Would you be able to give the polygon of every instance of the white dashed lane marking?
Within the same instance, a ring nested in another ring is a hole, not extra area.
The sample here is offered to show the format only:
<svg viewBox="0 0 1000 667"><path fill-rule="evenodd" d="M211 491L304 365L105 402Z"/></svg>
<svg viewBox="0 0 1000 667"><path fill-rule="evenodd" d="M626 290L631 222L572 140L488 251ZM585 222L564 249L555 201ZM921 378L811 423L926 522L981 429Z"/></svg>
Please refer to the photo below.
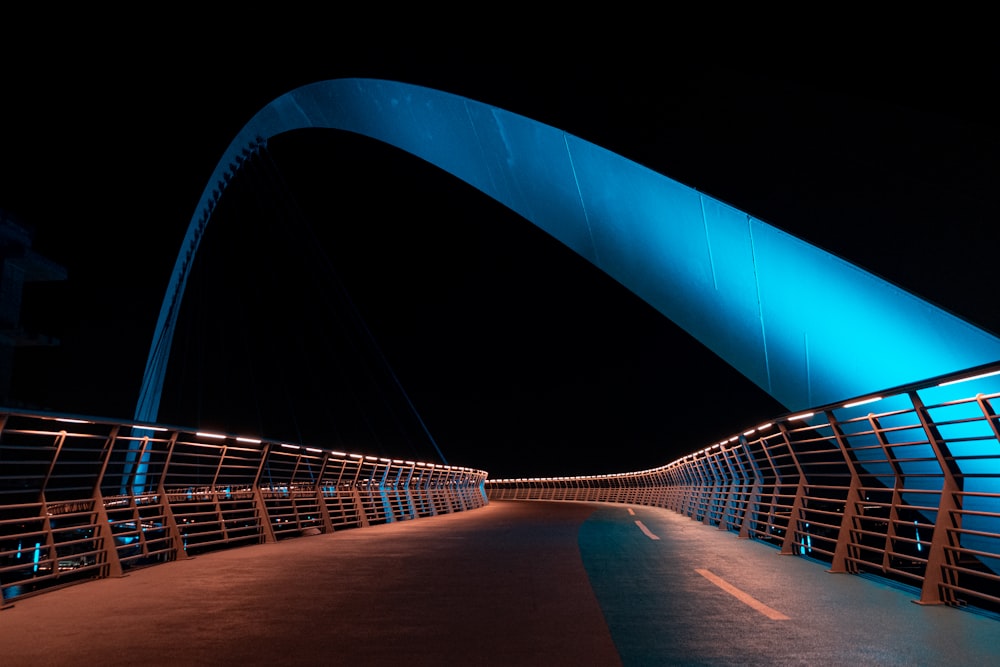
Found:
<svg viewBox="0 0 1000 667"><path fill-rule="evenodd" d="M788 616L770 607L743 591L730 584L720 577L706 569L695 569L696 572L723 590L767 617L773 620L791 620Z"/></svg>
<svg viewBox="0 0 1000 667"><path fill-rule="evenodd" d="M659 540L660 538L649 530L640 520L635 520L635 523L639 528L649 539L654 540Z"/></svg>

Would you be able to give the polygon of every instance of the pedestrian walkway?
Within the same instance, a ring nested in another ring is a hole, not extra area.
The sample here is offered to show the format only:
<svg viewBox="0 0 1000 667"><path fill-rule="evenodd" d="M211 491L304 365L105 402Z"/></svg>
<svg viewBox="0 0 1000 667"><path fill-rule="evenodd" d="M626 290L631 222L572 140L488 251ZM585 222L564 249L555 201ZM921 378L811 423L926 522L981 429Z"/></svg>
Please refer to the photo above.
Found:
<svg viewBox="0 0 1000 667"><path fill-rule="evenodd" d="M318 664L409 665L698 665L869 665L1000 664L1000 621L951 608L917 606L908 592L858 577L828 574L821 565L712 529L666 510L635 506L539 502L495 502L479 510L224 551L136 571L123 578L99 580L17 601L0 612L2 665Z"/></svg>

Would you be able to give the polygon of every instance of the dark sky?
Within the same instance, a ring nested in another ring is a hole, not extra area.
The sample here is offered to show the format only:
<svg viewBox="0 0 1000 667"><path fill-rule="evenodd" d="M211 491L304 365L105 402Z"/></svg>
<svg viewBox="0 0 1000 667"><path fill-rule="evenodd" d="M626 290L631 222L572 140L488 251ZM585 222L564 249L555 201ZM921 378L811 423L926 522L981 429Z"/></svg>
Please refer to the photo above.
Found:
<svg viewBox="0 0 1000 667"><path fill-rule="evenodd" d="M994 202L1000 167L1000 138L992 96L999 78L990 62L957 70L939 58L898 55L892 60L820 66L798 59L693 61L662 51L534 53L520 46L512 63L499 45L386 44L352 47L332 38L279 50L259 36L212 50L200 46L206 35L164 39L88 33L60 39L51 67L27 57L24 45L3 45L0 78L0 206L34 229L36 250L68 267L66 283L34 286L26 293L24 324L61 338L60 348L28 351L18 357L13 395L27 404L64 412L128 418L132 413L156 314L185 228L215 162L241 126L268 101L301 84L347 76L389 78L439 88L521 113L613 150L815 243L994 332L1000 331L994 286L998 230ZM448 462L489 469L493 476L617 471L659 465L782 411L781 407L634 296L529 224L461 183L397 151L335 132L272 140L270 180L247 180L224 201L224 211L187 298L161 418L175 424L219 428L366 452L430 459L433 451L415 434L398 439L379 425L351 426L332 378L362 354L334 351L340 328L348 318L338 291L341 284ZM403 419L398 402L367 420ZM283 404L291 416L271 416L261 405ZM280 199L285 218L259 214Z"/></svg>

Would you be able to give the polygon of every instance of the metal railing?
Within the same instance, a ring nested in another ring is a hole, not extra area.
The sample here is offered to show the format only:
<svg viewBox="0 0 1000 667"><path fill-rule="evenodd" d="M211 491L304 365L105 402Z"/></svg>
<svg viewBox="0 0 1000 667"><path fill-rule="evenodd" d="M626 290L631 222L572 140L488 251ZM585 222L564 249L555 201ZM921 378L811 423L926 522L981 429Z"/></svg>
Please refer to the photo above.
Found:
<svg viewBox="0 0 1000 667"><path fill-rule="evenodd" d="M0 591L5 601L87 579L119 575L132 568L167 562L214 550L473 509L486 505L484 470L375 457L175 428L37 413L0 411Z"/></svg>
<svg viewBox="0 0 1000 667"><path fill-rule="evenodd" d="M832 572L869 573L918 587L920 603L974 606L1000 612L1000 424L995 410L1000 400L1000 368L1000 363L786 416L747 429L661 467L642 471L579 477L487 480L487 498L628 503L664 507L742 537L770 543L783 552L827 562Z"/></svg>

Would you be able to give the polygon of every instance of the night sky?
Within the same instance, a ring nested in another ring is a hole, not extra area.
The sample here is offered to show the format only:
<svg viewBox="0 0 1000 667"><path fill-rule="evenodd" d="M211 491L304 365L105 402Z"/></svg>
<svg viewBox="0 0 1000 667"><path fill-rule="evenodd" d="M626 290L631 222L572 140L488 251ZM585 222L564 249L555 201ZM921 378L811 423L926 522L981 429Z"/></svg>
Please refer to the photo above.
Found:
<svg viewBox="0 0 1000 667"><path fill-rule="evenodd" d="M992 98L999 76L990 62L957 74L946 62L930 57L820 67L794 58L693 62L653 48L638 53L564 52L559 58L518 49L519 59L506 63L497 44L470 46L300 44L279 56L257 43L210 51L190 41L116 37L104 42L92 34L58 41L62 56L47 66L6 44L0 79L0 207L34 230L36 251L68 267L68 281L29 287L22 324L61 339L59 348L25 350L17 356L12 396L27 407L127 419L132 415L154 323L180 242L206 180L228 143L254 112L285 91L318 80L354 76L392 79L434 87L506 108L592 141L825 248L993 332L1000 332L1000 312L995 306L997 222L994 201L1000 168L1000 136ZM402 407L408 398L449 463L488 469L495 476L608 472L656 466L785 410L625 289L531 225L462 183L398 151L355 137L314 131L272 140L266 163L226 194L186 296L160 420L368 453L432 460L436 454ZM338 383L349 367L376 380L368 398L351 398ZM354 418L348 403L384 402ZM363 371L365 358L386 360ZM350 323L355 310L366 329Z"/></svg>

